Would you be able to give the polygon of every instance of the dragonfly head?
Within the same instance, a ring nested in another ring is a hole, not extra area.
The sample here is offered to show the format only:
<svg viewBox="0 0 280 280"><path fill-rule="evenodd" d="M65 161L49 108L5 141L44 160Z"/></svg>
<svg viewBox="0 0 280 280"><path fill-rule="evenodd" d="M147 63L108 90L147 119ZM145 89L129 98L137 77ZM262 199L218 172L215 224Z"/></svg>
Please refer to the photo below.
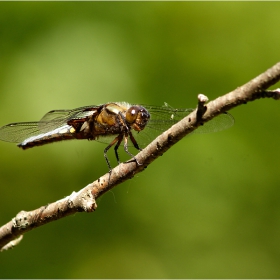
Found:
<svg viewBox="0 0 280 280"><path fill-rule="evenodd" d="M133 105L127 110L126 115L126 121L130 126L132 128L137 131L140 131L144 129L148 122L150 118L150 114L149 113L144 107L137 105Z"/></svg>

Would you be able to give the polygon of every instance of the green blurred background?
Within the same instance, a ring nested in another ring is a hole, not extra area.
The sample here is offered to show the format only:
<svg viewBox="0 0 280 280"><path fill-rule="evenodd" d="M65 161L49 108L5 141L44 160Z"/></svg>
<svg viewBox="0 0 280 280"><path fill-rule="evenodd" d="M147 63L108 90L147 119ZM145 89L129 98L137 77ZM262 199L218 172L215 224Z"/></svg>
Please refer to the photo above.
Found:
<svg viewBox="0 0 280 280"><path fill-rule="evenodd" d="M15 249L0 254L0 278L242 278L280 278L280 234L279 111L280 103L272 100L261 100L237 108L231 111L236 121L234 128L216 134L194 135L180 142L140 174L99 198L97 211L92 214L78 214L41 227L26 234L21 244ZM18 121L38 121L48 110L65 109L114 101L159 105L166 102L175 107L195 107L198 93L205 93L211 100L242 85L279 61L279 17L280 3L204 2L145 2L21 3L1 3L0 8L0 125ZM64 197L88 184L108 172L103 156L104 145L97 142L81 141L67 141L25 151L18 149L15 144L0 142L0 225L5 224L21 210L31 210ZM115 165L113 152L110 161Z"/></svg>

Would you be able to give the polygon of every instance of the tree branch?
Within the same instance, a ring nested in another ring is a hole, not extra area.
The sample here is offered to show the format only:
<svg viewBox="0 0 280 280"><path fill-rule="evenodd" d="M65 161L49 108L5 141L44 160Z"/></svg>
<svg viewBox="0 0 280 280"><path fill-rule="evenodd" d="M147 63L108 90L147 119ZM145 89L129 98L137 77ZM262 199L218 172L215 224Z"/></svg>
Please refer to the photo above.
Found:
<svg viewBox="0 0 280 280"><path fill-rule="evenodd" d="M139 153L135 156L136 160L142 165L137 165L134 160L122 163L113 169L110 178L110 183L108 184L109 177L108 173L101 177L78 192L73 192L70 196L32 211L21 211L9 222L0 228L0 245L1 251L11 248L18 244L22 238L22 234L32 229L72 214L79 212L93 212L97 207L95 199L124 181L131 178L136 174L142 171L151 163L165 152L182 138L196 129L196 128L220 114L225 112L235 107L260 98L272 98L276 100L280 99L280 89L268 91L266 89L280 80L280 63L277 64L249 82L233 91L212 101L205 105L208 99L204 95L199 95L198 108L182 120L163 133Z"/></svg>

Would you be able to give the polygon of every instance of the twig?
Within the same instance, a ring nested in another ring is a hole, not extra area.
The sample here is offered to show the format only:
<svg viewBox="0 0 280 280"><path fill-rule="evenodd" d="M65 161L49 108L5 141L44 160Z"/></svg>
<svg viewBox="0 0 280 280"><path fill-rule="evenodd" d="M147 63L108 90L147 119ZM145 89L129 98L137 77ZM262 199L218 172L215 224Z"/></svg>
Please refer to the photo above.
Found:
<svg viewBox="0 0 280 280"><path fill-rule="evenodd" d="M5 251L11 249L12 249L17 245L20 243L23 238L23 235L20 235L19 237L11 241L1 248L0 252Z"/></svg>
<svg viewBox="0 0 280 280"><path fill-rule="evenodd" d="M204 95L199 95L198 108L182 120L163 133L139 153L135 156L136 160L142 164L138 166L133 160L119 165L112 170L110 178L110 184L108 184L109 174L106 174L84 188L77 193L73 192L70 196L30 212L22 211L8 223L0 228L0 247L2 251L14 246L19 242L18 239L22 234L34 228L77 212L91 212L95 210L97 206L95 200L109 190L138 173L142 171L152 162L185 136L204 123L210 120L218 115L247 102L262 98L272 98L276 100L280 99L280 89L268 91L266 89L280 80L280 62L246 84L227 94L212 101L205 105L208 99Z"/></svg>

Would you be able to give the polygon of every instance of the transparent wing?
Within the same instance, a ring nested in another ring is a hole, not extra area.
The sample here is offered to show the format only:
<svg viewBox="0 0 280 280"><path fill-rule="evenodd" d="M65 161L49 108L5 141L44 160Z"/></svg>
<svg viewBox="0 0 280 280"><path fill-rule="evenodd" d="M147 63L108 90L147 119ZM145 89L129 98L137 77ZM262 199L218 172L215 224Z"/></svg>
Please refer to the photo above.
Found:
<svg viewBox="0 0 280 280"><path fill-rule="evenodd" d="M182 119L191 113L194 109L189 108L187 109L177 109L173 108L167 104L162 107L142 105L150 112L151 118L144 130L138 133L133 131L133 134L140 147L142 148L146 146L159 135L163 132ZM230 128L234 123L234 119L232 115L228 113L224 113L216 117L210 121L201 126L193 132L197 134L218 132Z"/></svg>
<svg viewBox="0 0 280 280"><path fill-rule="evenodd" d="M40 122L59 121L65 121L68 119L76 117L76 118L80 118L87 115L91 113L92 114L102 106L104 105L95 106L97 105L92 105L90 106L78 107L78 108L67 110L52 110L45 114L40 121Z"/></svg>
<svg viewBox="0 0 280 280"><path fill-rule="evenodd" d="M222 131L229 128L234 125L234 118L230 113L226 112L225 112L212 119L212 120L204 124L194 131L193 133L199 134L206 133L212 133Z"/></svg>
<svg viewBox="0 0 280 280"><path fill-rule="evenodd" d="M21 142L27 138L33 136L37 135L41 133L38 127L38 122L24 122L20 123L12 123L4 126L0 128L0 140L8 142L20 143Z"/></svg>
<svg viewBox="0 0 280 280"><path fill-rule="evenodd" d="M67 123L67 121L74 119L81 119L86 118L96 113L100 107L101 106L97 106L93 105L91 106L79 107L79 108L68 110L53 110L45 114L42 118L38 123L38 126L41 132L47 132L51 130L55 129Z"/></svg>
<svg viewBox="0 0 280 280"><path fill-rule="evenodd" d="M158 130L164 131L165 130L185 117L195 110L191 108L183 109L176 109L172 107L165 103L165 106L161 107L151 106L144 106L151 114L151 118L148 124L148 127ZM230 127L234 124L234 119L232 115L228 113L223 113L205 124L193 132L196 133L209 133L221 131L226 129Z"/></svg>
<svg viewBox="0 0 280 280"><path fill-rule="evenodd" d="M80 119L85 118L96 113L99 106L85 106L87 107L82 107L70 110L54 110L49 112L38 122L28 122L12 123L4 126L0 128L0 140L4 141L9 142L19 143L30 137L38 135L42 133L50 132L51 131L67 124L67 121L71 119Z"/></svg>

